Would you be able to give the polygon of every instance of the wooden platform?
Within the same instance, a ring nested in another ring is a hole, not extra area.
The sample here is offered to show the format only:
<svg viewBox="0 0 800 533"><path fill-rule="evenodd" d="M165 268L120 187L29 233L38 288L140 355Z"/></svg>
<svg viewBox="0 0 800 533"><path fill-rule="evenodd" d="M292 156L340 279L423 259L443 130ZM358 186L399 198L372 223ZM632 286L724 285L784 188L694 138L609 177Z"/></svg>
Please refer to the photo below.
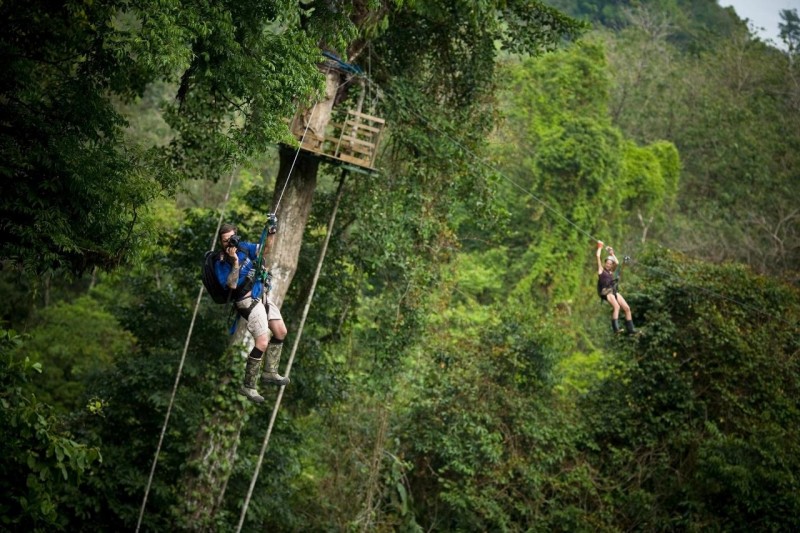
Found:
<svg viewBox="0 0 800 533"><path fill-rule="evenodd" d="M323 138L305 129L298 115L294 117L290 125L293 134L301 144L301 148L309 152L339 161L367 169L374 169L375 161L385 122L383 119L348 109L343 123L329 122Z"/></svg>

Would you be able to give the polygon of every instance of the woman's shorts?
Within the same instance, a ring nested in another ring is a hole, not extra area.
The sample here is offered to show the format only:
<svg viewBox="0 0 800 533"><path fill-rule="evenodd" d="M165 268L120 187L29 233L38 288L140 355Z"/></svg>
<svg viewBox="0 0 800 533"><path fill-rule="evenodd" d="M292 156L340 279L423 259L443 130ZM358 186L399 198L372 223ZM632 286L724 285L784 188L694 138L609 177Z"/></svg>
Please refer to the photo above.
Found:
<svg viewBox="0 0 800 533"><path fill-rule="evenodd" d="M601 290L598 296L601 300L602 301L607 301L607 296L608 294L612 294L612 292L615 296L617 293L613 288L614 287L606 287Z"/></svg>

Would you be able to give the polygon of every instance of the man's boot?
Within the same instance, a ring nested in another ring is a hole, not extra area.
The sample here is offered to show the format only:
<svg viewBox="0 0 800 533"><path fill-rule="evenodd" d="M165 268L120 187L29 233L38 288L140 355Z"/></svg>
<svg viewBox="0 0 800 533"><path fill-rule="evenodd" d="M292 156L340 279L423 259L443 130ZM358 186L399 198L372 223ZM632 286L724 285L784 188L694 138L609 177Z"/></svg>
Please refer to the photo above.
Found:
<svg viewBox="0 0 800 533"><path fill-rule="evenodd" d="M626 329L626 333L629 335L635 335L638 333L634 326L632 320L626 320L625 325Z"/></svg>
<svg viewBox="0 0 800 533"><path fill-rule="evenodd" d="M620 332L620 328L619 321L618 319L613 319L611 320L612 330L614 334L616 334Z"/></svg>
<svg viewBox="0 0 800 533"><path fill-rule="evenodd" d="M282 386L288 385L290 381L288 377L281 376L278 372L278 368L280 360L283 343L272 341L268 346L265 356L265 367L261 377L263 383L271 385Z"/></svg>
<svg viewBox="0 0 800 533"><path fill-rule="evenodd" d="M249 356L246 364L244 380L243 384L239 391L239 393L245 396L250 400L256 403L260 403L264 401L264 398L258 393L257 388L258 376L260 368L261 359L257 359Z"/></svg>

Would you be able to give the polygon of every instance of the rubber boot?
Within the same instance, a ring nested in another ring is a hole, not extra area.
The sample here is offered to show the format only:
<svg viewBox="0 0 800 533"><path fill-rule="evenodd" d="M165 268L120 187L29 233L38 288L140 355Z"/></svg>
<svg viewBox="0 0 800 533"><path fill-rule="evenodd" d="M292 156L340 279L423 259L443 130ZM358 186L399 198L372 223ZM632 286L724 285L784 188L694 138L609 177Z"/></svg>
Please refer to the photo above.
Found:
<svg viewBox="0 0 800 533"><path fill-rule="evenodd" d="M618 319L613 319L611 320L612 330L614 334L616 334L620 332L620 328L619 321Z"/></svg>
<svg viewBox="0 0 800 533"><path fill-rule="evenodd" d="M281 343L269 343L265 356L265 366L264 371L261 376L262 383L270 385L283 386L288 385L290 381L288 377L284 377L279 374L278 370L283 344Z"/></svg>
<svg viewBox="0 0 800 533"><path fill-rule="evenodd" d="M257 359L252 357L248 357L245 372L244 381L239 393L255 403L261 403L265 400L257 391L258 374L260 369L261 359Z"/></svg>
<svg viewBox="0 0 800 533"><path fill-rule="evenodd" d="M626 320L625 325L627 335L635 335L638 333L634 326L632 320Z"/></svg>

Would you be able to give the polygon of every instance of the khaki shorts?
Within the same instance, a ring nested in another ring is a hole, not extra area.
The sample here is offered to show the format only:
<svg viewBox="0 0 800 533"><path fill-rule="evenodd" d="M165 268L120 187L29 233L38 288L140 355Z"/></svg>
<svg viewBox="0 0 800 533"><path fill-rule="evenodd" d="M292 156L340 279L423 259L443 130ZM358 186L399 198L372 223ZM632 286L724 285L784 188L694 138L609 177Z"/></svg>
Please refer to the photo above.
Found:
<svg viewBox="0 0 800 533"><path fill-rule="evenodd" d="M282 316L278 308L268 295L266 308L260 300L251 311L247 323L247 328L254 339L269 333L268 321L273 320L282 320ZM238 309L248 309L253 303L253 299L249 297L235 303Z"/></svg>

